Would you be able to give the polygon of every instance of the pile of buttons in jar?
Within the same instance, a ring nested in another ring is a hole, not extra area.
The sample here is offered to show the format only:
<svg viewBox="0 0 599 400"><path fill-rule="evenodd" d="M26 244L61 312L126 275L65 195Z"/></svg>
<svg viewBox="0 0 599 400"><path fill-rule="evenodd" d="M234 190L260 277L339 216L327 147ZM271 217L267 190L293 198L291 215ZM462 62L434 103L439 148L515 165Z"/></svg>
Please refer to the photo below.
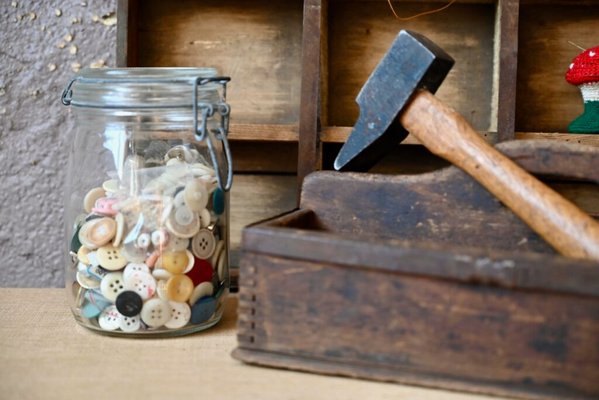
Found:
<svg viewBox="0 0 599 400"><path fill-rule="evenodd" d="M208 323L213 319L225 290L228 271L223 216L225 205L224 193L218 186L214 171L195 149L180 145L169 149L164 156L164 162L148 167L148 160L140 156L129 157L125 163L124 178L107 180L101 187L92 188L83 199L84 212L78 219L70 246L77 259L76 278L79 287L80 316L102 330L109 331L138 332L142 330L179 329L189 325ZM143 171L159 171L145 181L139 177Z"/></svg>

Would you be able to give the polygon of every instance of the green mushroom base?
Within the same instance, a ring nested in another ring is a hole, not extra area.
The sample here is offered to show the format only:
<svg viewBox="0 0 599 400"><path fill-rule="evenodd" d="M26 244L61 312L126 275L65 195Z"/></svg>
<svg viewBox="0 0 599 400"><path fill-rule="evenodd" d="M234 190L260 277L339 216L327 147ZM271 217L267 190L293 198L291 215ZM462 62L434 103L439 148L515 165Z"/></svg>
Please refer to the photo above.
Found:
<svg viewBox="0 0 599 400"><path fill-rule="evenodd" d="M568 132L573 133L599 134L599 101L589 101L584 103L584 110L583 114L578 117L568 125Z"/></svg>

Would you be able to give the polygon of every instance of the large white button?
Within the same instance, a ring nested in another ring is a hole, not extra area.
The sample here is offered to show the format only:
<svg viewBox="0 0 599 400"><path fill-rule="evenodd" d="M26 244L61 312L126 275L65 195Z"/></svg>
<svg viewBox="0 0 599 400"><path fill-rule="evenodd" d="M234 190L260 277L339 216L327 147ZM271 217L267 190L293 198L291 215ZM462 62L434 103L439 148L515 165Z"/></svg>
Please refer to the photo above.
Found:
<svg viewBox="0 0 599 400"><path fill-rule="evenodd" d="M166 226L170 233L181 238L190 238L196 234L200 228L200 220L198 214L193 213L188 207L184 206L175 208L166 222Z"/></svg>
<svg viewBox="0 0 599 400"><path fill-rule="evenodd" d="M114 303L118 294L125 290L123 275L121 272L112 272L105 275L102 279L100 287L103 296L110 301Z"/></svg>
<svg viewBox="0 0 599 400"><path fill-rule="evenodd" d="M203 282L196 286L189 300L189 304L194 305L200 298L204 297L213 295L214 288L213 284L210 282Z"/></svg>
<svg viewBox="0 0 599 400"><path fill-rule="evenodd" d="M103 310L98 318L98 322L101 328L105 330L111 331L115 330L119 328L119 320L121 316L118 312L115 305L111 305Z"/></svg>
<svg viewBox="0 0 599 400"><path fill-rule="evenodd" d="M142 263L129 263L125 268L123 271L123 278L125 281L135 272L150 273L150 269L149 268L146 264Z"/></svg>
<svg viewBox="0 0 599 400"><path fill-rule="evenodd" d="M184 190L184 196L186 205L194 212L199 212L206 208L208 203L209 195L207 190L202 181L198 179L194 179L194 180L188 183L187 184Z"/></svg>
<svg viewBox="0 0 599 400"><path fill-rule="evenodd" d="M202 229L192 238L192 251L194 255L198 258L203 259L208 259L213 253L215 249L216 245L214 237L212 233L207 229Z"/></svg>
<svg viewBox="0 0 599 400"><path fill-rule="evenodd" d="M119 327L122 331L127 332L134 332L139 330L141 326L141 322L139 314L138 316L129 317L121 315L118 322L119 323Z"/></svg>
<svg viewBox="0 0 599 400"><path fill-rule="evenodd" d="M111 271L115 271L124 268L127 263L127 261L121 253L120 249L116 248L111 245L106 245L98 249L96 253L101 266L106 269Z"/></svg>
<svg viewBox="0 0 599 400"><path fill-rule="evenodd" d="M191 317L191 310L190 306L186 303L177 302L173 301L169 301L169 305L171 309L171 319L165 323L165 326L170 329L177 329L182 327L186 325L189 321Z"/></svg>
<svg viewBox="0 0 599 400"><path fill-rule="evenodd" d="M168 302L166 302L158 298L153 298L144 303L142 310L140 315L142 320L148 327L155 328L162 326L171 319L171 308Z"/></svg>
<svg viewBox="0 0 599 400"><path fill-rule="evenodd" d="M139 271L141 272L133 272L124 283L125 290L130 290L136 292L144 301L152 297L156 291L156 281L154 277L149 273Z"/></svg>

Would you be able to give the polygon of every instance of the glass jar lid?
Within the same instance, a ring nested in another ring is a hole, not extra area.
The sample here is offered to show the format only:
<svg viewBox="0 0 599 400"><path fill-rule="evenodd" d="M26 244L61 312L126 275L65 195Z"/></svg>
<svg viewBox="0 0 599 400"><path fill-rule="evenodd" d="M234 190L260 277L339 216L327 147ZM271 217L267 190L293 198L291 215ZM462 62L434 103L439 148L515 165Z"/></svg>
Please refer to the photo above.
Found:
<svg viewBox="0 0 599 400"><path fill-rule="evenodd" d="M217 78L217 70L213 68L145 68L120 68L84 69L72 80L64 91L62 97L63 104L79 107L100 108L108 109L183 108L193 107L195 97L197 103L217 103L220 98L218 92L220 81L227 78Z"/></svg>

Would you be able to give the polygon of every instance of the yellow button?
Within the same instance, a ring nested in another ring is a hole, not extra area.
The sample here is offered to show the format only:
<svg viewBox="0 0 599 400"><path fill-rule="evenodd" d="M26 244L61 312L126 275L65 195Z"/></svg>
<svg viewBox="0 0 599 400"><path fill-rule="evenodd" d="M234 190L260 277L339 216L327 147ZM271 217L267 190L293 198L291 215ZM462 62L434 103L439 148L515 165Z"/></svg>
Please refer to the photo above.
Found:
<svg viewBox="0 0 599 400"><path fill-rule="evenodd" d="M77 257L80 262L84 264L89 265L90 263L90 259L89 261L88 254L90 253L90 249L86 248L85 246L81 246L77 253Z"/></svg>
<svg viewBox="0 0 599 400"><path fill-rule="evenodd" d="M173 275L166 283L166 293L168 298L173 301L178 302L183 302L187 301L190 297L194 289L194 285L192 280L187 276L182 274Z"/></svg>
<svg viewBox="0 0 599 400"><path fill-rule="evenodd" d="M127 263L127 261L122 255L119 249L111 245L105 245L107 246L100 247L97 251L97 257L99 262L102 267L108 270L113 271L119 270L125 267Z"/></svg>
<svg viewBox="0 0 599 400"><path fill-rule="evenodd" d="M179 274L183 272L186 268L189 262L189 260L186 251L180 251L178 252L167 252L162 255L161 266L165 269L170 272L174 274Z"/></svg>

